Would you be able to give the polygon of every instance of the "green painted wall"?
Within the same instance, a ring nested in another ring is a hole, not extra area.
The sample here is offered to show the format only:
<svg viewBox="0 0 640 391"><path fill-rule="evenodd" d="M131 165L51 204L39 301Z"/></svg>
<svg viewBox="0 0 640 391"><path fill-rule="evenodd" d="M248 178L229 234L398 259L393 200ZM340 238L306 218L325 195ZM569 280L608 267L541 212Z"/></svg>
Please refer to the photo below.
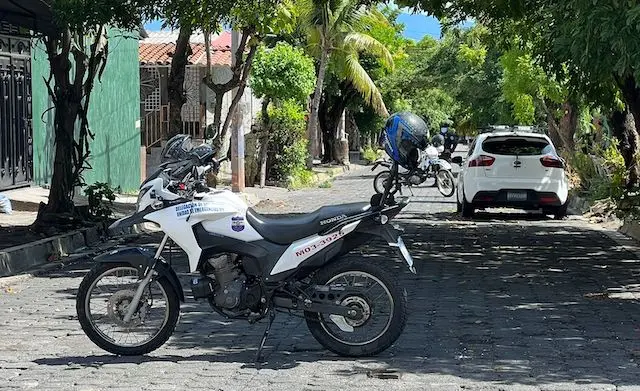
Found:
<svg viewBox="0 0 640 391"><path fill-rule="evenodd" d="M91 100L89 115L90 127L96 137L91 143L91 154L90 163L93 169L84 171L85 183L105 182L114 187L121 187L123 192L137 191L140 183L140 108L138 46L137 37L125 38L120 31L109 31L109 57L101 81L95 85ZM52 106L43 78L49 75L49 66L42 43L35 42L32 56L33 112L34 180L36 184L44 185L49 183L52 173L54 149L53 110L46 111Z"/></svg>

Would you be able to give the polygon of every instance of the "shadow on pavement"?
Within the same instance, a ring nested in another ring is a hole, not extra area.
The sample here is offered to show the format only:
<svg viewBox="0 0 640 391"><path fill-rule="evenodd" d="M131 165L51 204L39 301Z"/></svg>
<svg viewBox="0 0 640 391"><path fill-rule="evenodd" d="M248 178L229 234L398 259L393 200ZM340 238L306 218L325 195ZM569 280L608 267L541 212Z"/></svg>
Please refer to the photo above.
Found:
<svg viewBox="0 0 640 391"><path fill-rule="evenodd" d="M374 243L360 250L374 262L383 262L392 269L408 292L410 315L403 334L394 346L378 356L364 359L340 358L323 349L310 335L303 320L279 314L267 344L264 368L287 370L305 362L336 361L345 363L335 374L341 376L351 376L367 363L383 364L389 370L404 373L449 375L478 381L539 385L557 382L612 383L619 385L640 385L640 373L637 362L640 357L640 314L636 300L597 299L601 293L637 289L640 260L599 232L558 223L544 224L546 217L539 225L501 223L476 226L459 221L445 222L435 227L421 220L399 219L406 230L404 239L416 261L417 275L412 275L396 254L380 243ZM196 361L252 364L265 322L252 327L243 321L227 321L212 312L206 304L188 299L183 308L183 316L172 339L153 355L144 357L120 357L108 355L76 356L35 359L35 364L55 366L100 366L118 364L168 361L187 364ZM57 293L71 299L74 292L63 290ZM496 219L503 221L512 219L501 215ZM522 214L516 219L529 221Z"/></svg>

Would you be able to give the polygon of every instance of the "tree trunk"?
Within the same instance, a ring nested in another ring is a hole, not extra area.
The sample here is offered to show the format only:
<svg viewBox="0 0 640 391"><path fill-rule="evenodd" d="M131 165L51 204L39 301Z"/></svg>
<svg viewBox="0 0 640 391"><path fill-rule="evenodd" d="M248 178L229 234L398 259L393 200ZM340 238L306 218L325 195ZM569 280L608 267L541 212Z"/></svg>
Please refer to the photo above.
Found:
<svg viewBox="0 0 640 391"><path fill-rule="evenodd" d="M184 86L185 75L188 58L192 53L189 42L192 31L191 25L187 24L183 24L180 28L178 38L177 38L175 51L172 57L171 67L167 82L169 109L169 125L168 132L165 136L167 139L183 132L181 110L186 101Z"/></svg>
<svg viewBox="0 0 640 391"><path fill-rule="evenodd" d="M338 127L341 121L342 116L349 102L358 94L351 84L342 82L340 86L340 95L336 96L331 96L325 95L320 103L318 114L319 114L319 124L322 131L322 138L324 150L322 163L329 163L335 161L336 138Z"/></svg>
<svg viewBox="0 0 640 391"><path fill-rule="evenodd" d="M358 127L352 112L351 110L346 110L346 118L345 129L348 136L349 144L349 151L357 151L360 149L360 145L361 141Z"/></svg>
<svg viewBox="0 0 640 391"><path fill-rule="evenodd" d="M560 134L559 124L557 122L553 110L549 108L549 106L545 100L541 99L541 104L546 116L547 127L550 139L558 150L564 150L563 140Z"/></svg>
<svg viewBox="0 0 640 391"><path fill-rule="evenodd" d="M334 144L334 158L338 164L345 165L349 165L349 142L348 137L346 133L346 110L343 110L339 118L338 123L336 142Z"/></svg>
<svg viewBox="0 0 640 391"><path fill-rule="evenodd" d="M260 154L260 187L264 187L266 185L267 167L268 146L269 142L269 134L268 129L269 123L268 110L269 100L265 97L262 103L262 121L261 138L260 145L261 149Z"/></svg>
<svg viewBox="0 0 640 391"><path fill-rule="evenodd" d="M630 189L637 185L640 174L640 170L636 159L638 148L640 144L640 138L636 129L636 123L632 114L628 111L621 112L617 111L612 114L611 121L611 126L613 134L619 142L619 149L624 159L626 168L628 173L627 184L627 188Z"/></svg>
<svg viewBox="0 0 640 391"><path fill-rule="evenodd" d="M309 155L307 163L308 168L312 168L313 159L319 155L316 147L317 141L317 133L319 113L319 108L322 95L324 79L325 75L330 51L327 45L327 42L323 40L323 44L317 76L317 79L310 110L309 119L307 125L307 134L309 141ZM324 141L322 143L326 145ZM327 153L325 149L325 154Z"/></svg>
<svg viewBox="0 0 640 391"><path fill-rule="evenodd" d="M204 84L215 93L215 110L219 110L219 114L214 114L213 132L216 135L212 143L213 147L217 149L217 157L227 156L228 152L228 142L229 138L228 131L229 126L234 117L237 106L244 92L252 65L253 60L261 37L255 35L255 27L251 26L244 29L236 53L233 54L234 58L232 69L232 78L223 83L216 83L209 73L204 79ZM238 92L231 102L224 124L221 127L221 112L222 102L226 93L234 89L238 87ZM245 48L251 36L249 50L245 58ZM210 61L210 56L207 56L208 67L211 67Z"/></svg>
<svg viewBox="0 0 640 391"><path fill-rule="evenodd" d="M634 77L628 75L625 79L616 78L618 85L622 92L623 98L627 106L627 110L630 115L626 115L624 123L624 133L627 139L627 150L625 155L625 162L629 171L629 176L627 186L630 189L636 186L640 177L640 167L638 163L638 156L640 145L640 89ZM615 118L613 123L617 122L619 126L620 118ZM614 125L614 132L621 133L615 130L616 126Z"/></svg>
<svg viewBox="0 0 640 391"><path fill-rule="evenodd" d="M75 127L75 120L77 116L78 106L71 102L59 101L54 117L55 139L55 152L49 197L45 213L50 214L54 214L67 213L73 211L73 206L72 197L74 189L73 176L73 165L71 157L73 153L73 147Z"/></svg>
<svg viewBox="0 0 640 391"><path fill-rule="evenodd" d="M575 147L574 137L578 121L578 112L577 105L570 101L565 101L562 105L563 116L558 124L558 132L559 136L562 141L562 149L569 152L574 151Z"/></svg>
<svg viewBox="0 0 640 391"><path fill-rule="evenodd" d="M80 106L81 94L77 93L75 86L70 78L71 64L69 56L71 48L71 35L69 31L65 31L60 37L48 37L45 41L51 71L50 79L45 81L49 90L49 95L54 102L55 107L54 122L54 129L55 151L49 198L45 209L38 214L36 225L45 221L41 218L45 214L56 214L72 212L74 207L72 199L74 190L74 182L73 175L74 169L72 161L76 120ZM53 86L49 85L53 79Z"/></svg>
<svg viewBox="0 0 640 391"><path fill-rule="evenodd" d="M220 150L222 149L223 140L222 136L219 131L220 130L222 113L223 98L220 94L216 92L214 102L214 119L212 125L214 133L212 144L213 149L216 151L216 156L225 156L220 154Z"/></svg>

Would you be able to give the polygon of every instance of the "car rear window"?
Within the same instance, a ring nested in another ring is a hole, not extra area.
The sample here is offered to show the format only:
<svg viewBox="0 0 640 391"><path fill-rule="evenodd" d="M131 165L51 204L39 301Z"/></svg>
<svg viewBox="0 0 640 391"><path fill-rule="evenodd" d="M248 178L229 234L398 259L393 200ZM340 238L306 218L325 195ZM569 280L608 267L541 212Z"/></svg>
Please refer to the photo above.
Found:
<svg viewBox="0 0 640 391"><path fill-rule="evenodd" d="M544 155L553 151L552 147L545 139L537 138L508 137L493 137L485 140L482 145L482 148L485 152L497 155L516 155L520 156L535 155Z"/></svg>

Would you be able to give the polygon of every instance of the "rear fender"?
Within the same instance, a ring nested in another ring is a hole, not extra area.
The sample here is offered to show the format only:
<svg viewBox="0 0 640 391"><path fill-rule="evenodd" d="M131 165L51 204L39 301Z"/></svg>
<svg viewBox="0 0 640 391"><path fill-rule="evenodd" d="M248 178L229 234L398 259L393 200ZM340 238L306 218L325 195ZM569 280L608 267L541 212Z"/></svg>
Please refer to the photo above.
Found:
<svg viewBox="0 0 640 391"><path fill-rule="evenodd" d="M158 273L159 277L166 277L178 295L181 302L185 302L184 292L175 271L165 261L161 259L156 262L154 258L154 254L150 251L141 247L127 247L125 248L117 249L101 255L95 258L96 262L105 264L112 263L122 263L130 265L138 270L140 276L145 276L149 268L155 265L154 270Z"/></svg>
<svg viewBox="0 0 640 391"><path fill-rule="evenodd" d="M414 274L416 274L416 270L414 266L414 261L405 245L401 235L402 231L393 227L389 224L373 224L375 225L370 225L357 230L361 234L367 234L371 236L377 236L386 241L389 246L397 248L400 254L408 265L410 271Z"/></svg>

